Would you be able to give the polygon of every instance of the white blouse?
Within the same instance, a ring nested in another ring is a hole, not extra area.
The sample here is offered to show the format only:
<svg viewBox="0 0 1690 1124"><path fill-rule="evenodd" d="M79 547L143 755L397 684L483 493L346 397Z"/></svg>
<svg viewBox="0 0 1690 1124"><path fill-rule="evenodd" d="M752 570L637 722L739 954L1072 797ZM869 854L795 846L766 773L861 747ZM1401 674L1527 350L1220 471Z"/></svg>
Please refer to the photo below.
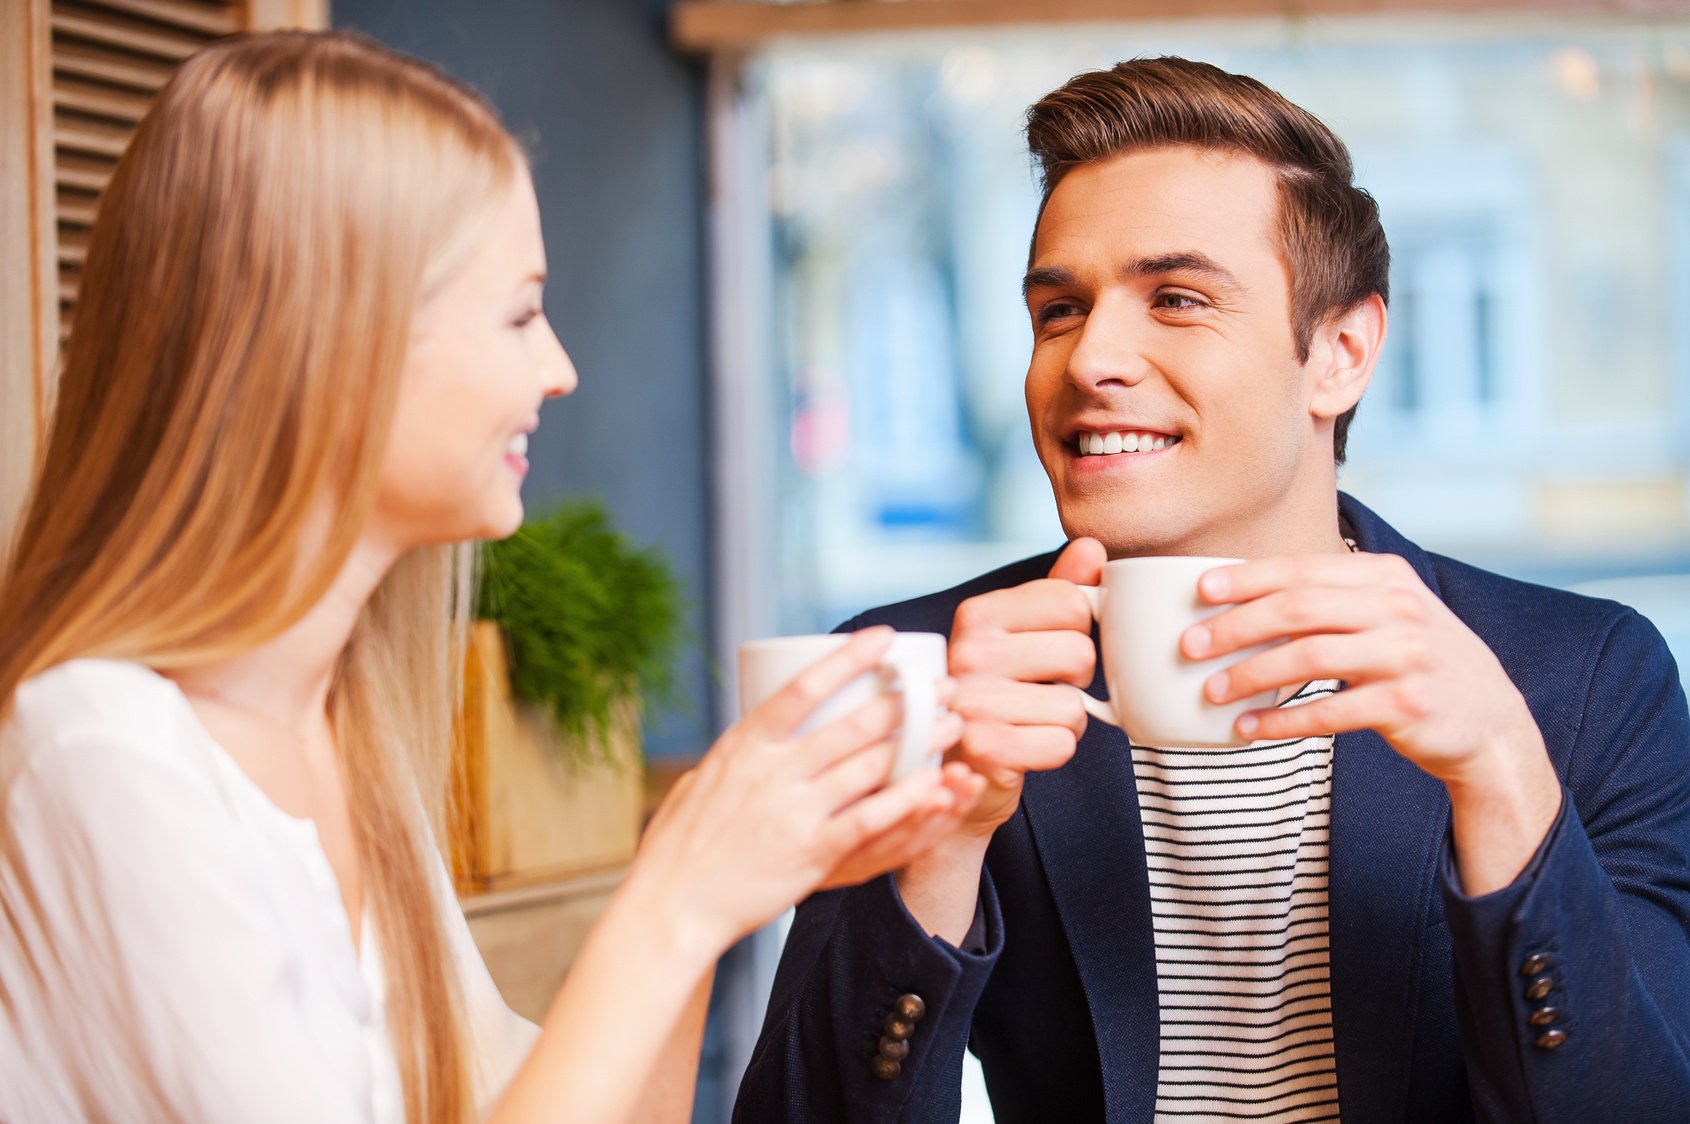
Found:
<svg viewBox="0 0 1690 1124"><path fill-rule="evenodd" d="M137 663L77 659L21 684L0 734L0 1120L16 1124L86 1120L230 1122L403 1122L404 1110L394 1054L386 1029L382 963L368 920L356 952L336 880L311 822L282 813L209 735L174 682ZM485 1112L532 1046L538 1029L509 1010L486 972L441 863L436 886L466 1004L477 1102Z"/></svg>

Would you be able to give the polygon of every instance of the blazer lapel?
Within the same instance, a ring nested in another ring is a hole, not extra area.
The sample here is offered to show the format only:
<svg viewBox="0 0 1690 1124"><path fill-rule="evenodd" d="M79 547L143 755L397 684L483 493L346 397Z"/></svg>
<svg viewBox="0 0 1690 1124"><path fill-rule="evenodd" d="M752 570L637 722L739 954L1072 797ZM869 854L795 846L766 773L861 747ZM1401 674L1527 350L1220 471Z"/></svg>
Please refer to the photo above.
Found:
<svg viewBox="0 0 1690 1124"><path fill-rule="evenodd" d="M1021 804L1081 978L1098 1044L1109 1124L1133 1124L1153 1118L1159 1050L1154 940L1139 808L1128 742L1120 732L1095 721L1081 740L1072 762L1059 770L1027 774Z"/></svg>
<svg viewBox="0 0 1690 1124"><path fill-rule="evenodd" d="M1424 932L1436 884L1437 864L1448 829L1449 803L1443 784L1397 754L1378 734L1370 730L1339 735L1335 740L1329 902L1334 1031L1341 1109L1346 1121L1401 1120L1407 1097ZM1355 530L1358 548L1369 553L1395 553L1407 559L1435 595L1440 591L1427 555L1353 498L1340 494L1340 511Z"/></svg>
<svg viewBox="0 0 1690 1124"><path fill-rule="evenodd" d="M1333 762L1332 833L1328 897L1334 1034L1341 1110L1346 1121L1401 1120L1407 1093L1422 944L1437 860L1447 827L1449 805L1443 785L1394 752L1377 733L1364 731L1337 736Z"/></svg>

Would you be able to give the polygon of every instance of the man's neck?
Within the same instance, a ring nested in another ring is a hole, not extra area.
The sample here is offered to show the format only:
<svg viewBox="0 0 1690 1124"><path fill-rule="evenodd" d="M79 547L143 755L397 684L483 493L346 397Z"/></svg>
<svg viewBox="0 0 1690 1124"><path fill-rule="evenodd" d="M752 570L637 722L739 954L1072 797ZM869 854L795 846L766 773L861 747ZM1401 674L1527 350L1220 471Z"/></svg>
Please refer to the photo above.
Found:
<svg viewBox="0 0 1690 1124"><path fill-rule="evenodd" d="M1178 542L1169 542L1139 553L1255 559L1281 556L1348 552L1337 509L1336 489L1317 500L1290 496L1264 510L1250 512L1245 519L1198 528ZM1111 557L1128 556L1112 551Z"/></svg>

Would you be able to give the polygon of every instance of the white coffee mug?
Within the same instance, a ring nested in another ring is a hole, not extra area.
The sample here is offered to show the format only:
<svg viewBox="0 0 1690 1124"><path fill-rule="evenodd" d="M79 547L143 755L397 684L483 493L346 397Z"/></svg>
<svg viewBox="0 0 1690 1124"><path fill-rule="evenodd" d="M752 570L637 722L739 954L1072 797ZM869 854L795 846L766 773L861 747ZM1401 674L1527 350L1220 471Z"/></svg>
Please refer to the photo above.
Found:
<svg viewBox="0 0 1690 1124"><path fill-rule="evenodd" d="M1188 659L1180 649L1180 638L1189 627L1228 608L1202 603L1197 592L1199 578L1210 570L1239 562L1232 558L1173 556L1120 559L1105 564L1100 587L1081 586L1099 626L1101 655L1109 698L1101 701L1081 691L1087 713L1122 729L1134 744L1163 747L1216 748L1250 744L1236 733L1234 724L1246 711L1274 706L1278 693L1271 690L1221 706L1208 702L1203 693L1204 682L1219 670L1274 645L1261 645L1230 654L1225 662Z"/></svg>
<svg viewBox="0 0 1690 1124"><path fill-rule="evenodd" d="M897 632L879 668L856 677L820 705L799 730L800 735L851 714L885 691L901 695L903 715L898 752L892 776L893 781L938 764L941 757L933 751L933 730L942 713L936 698L938 682L947 675L947 644L945 636L934 633ZM762 703L808 667L847 644L849 635L829 634L773 638L743 643L739 650L739 695L742 715Z"/></svg>

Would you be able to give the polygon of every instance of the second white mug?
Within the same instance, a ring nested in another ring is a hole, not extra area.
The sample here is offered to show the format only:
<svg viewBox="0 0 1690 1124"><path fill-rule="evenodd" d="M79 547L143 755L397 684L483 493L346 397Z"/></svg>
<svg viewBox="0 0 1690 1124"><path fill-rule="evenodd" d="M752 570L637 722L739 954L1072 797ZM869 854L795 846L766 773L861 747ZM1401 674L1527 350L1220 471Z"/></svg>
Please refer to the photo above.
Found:
<svg viewBox="0 0 1690 1124"><path fill-rule="evenodd" d="M844 717L871 701L879 693L890 691L902 696L903 717L898 754L891 779L895 781L940 762L933 750L933 729L943 713L937 702L937 684L948 674L946 637L935 633L897 632L878 671L857 676L818 708L800 730L800 734ZM810 665L843 646L850 638L842 633L771 638L741 644L739 651L739 692L742 714L762 703Z"/></svg>

